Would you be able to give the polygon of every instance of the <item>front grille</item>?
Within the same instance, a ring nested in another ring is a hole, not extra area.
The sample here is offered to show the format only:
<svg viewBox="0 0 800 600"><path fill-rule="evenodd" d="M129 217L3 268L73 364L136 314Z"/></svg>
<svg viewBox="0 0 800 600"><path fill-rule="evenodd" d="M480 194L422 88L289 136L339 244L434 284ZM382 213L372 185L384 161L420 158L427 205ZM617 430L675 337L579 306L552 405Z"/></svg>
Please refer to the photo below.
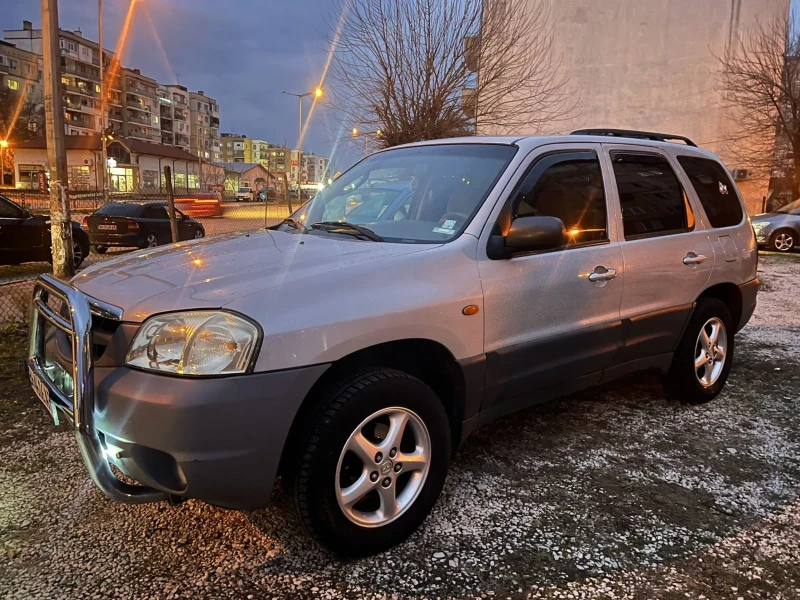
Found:
<svg viewBox="0 0 800 600"><path fill-rule="evenodd" d="M119 320L99 315L92 311L91 335L92 343L92 359L96 361L103 357L115 333L121 324ZM59 356L70 365L72 361L72 347L71 336L60 330L54 330ZM69 321L69 311L66 303L51 296L48 302L52 308ZM53 302L60 302L59 306L54 306Z"/></svg>

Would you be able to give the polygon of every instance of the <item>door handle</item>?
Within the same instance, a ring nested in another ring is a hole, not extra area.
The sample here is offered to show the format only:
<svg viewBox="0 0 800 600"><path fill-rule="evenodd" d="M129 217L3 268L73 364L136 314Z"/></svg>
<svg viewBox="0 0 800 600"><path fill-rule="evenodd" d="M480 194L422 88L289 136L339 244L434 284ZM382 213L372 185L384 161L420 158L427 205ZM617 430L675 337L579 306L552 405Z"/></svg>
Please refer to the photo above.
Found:
<svg viewBox="0 0 800 600"><path fill-rule="evenodd" d="M708 258L704 255L699 255L693 252L689 252L685 258L683 259L683 263L688 266L700 264L704 262Z"/></svg>
<svg viewBox="0 0 800 600"><path fill-rule="evenodd" d="M590 274L588 278L590 282L594 282L607 281L614 279L616 276L616 270L612 269L607 269L601 266L596 268L594 272Z"/></svg>

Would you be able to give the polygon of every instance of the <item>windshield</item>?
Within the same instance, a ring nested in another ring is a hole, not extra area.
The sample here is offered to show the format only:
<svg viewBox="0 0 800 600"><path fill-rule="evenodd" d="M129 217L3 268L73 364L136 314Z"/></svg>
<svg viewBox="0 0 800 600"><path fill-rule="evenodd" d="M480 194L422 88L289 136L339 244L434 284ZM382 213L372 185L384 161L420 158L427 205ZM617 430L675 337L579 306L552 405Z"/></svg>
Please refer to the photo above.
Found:
<svg viewBox="0 0 800 600"><path fill-rule="evenodd" d="M516 152L516 146L484 144L445 144L393 149L372 155L357 164L291 216L308 227L305 232L318 235L340 235L334 232L311 229L311 224L323 222L346 222L366 227L387 242L406 243L441 243L457 238L469 223ZM285 231L299 231L284 224Z"/></svg>
<svg viewBox="0 0 800 600"><path fill-rule="evenodd" d="M776 212L781 213L794 213L800 210L800 198L776 210Z"/></svg>
<svg viewBox="0 0 800 600"><path fill-rule="evenodd" d="M248 187L239 187L238 191L241 192L249 192L250 190L250 188Z"/></svg>

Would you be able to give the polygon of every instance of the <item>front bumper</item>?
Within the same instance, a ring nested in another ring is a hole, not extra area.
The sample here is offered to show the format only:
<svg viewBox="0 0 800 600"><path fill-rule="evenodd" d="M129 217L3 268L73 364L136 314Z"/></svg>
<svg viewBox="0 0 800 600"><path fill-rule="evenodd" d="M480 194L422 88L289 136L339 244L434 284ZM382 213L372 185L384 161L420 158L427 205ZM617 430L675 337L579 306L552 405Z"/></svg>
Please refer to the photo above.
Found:
<svg viewBox="0 0 800 600"><path fill-rule="evenodd" d="M100 366L106 361L93 358L92 318L121 321L122 311L82 295L76 288L43 274L35 284L31 322L29 355L25 363L35 389L52 416L64 418L73 428L85 465L94 483L109 499L130 504L166 500L170 495L199 499L225 507L246 509L264 506L271 492L285 442L295 416L305 396L328 366L320 365L293 370L217 378L188 378L160 375L117 366ZM67 335L70 358L66 363L62 353L55 361L45 331L46 322ZM141 484L134 485L121 481L111 469L112 465ZM51 296L67 303L67 311L61 312L51 306Z"/></svg>

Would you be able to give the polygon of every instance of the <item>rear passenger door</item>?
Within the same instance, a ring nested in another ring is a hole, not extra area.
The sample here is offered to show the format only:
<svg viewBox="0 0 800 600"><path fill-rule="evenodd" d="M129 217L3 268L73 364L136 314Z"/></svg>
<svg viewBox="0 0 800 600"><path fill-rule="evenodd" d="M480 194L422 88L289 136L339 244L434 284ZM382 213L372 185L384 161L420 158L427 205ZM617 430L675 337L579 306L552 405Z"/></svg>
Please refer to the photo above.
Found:
<svg viewBox="0 0 800 600"><path fill-rule="evenodd" d="M172 242L171 230L167 211L165 207L161 205L149 205L144 208L142 214L142 218L145 222L143 227L146 237L148 232L152 231L156 234L159 244L167 244Z"/></svg>
<svg viewBox="0 0 800 600"><path fill-rule="evenodd" d="M625 278L620 316L625 330L625 345L614 360L616 364L672 352L680 337L695 300L709 279L714 263L714 252L707 232L699 226L692 206L670 158L656 146L614 146L606 147L614 175L613 180L620 206L619 226Z"/></svg>

